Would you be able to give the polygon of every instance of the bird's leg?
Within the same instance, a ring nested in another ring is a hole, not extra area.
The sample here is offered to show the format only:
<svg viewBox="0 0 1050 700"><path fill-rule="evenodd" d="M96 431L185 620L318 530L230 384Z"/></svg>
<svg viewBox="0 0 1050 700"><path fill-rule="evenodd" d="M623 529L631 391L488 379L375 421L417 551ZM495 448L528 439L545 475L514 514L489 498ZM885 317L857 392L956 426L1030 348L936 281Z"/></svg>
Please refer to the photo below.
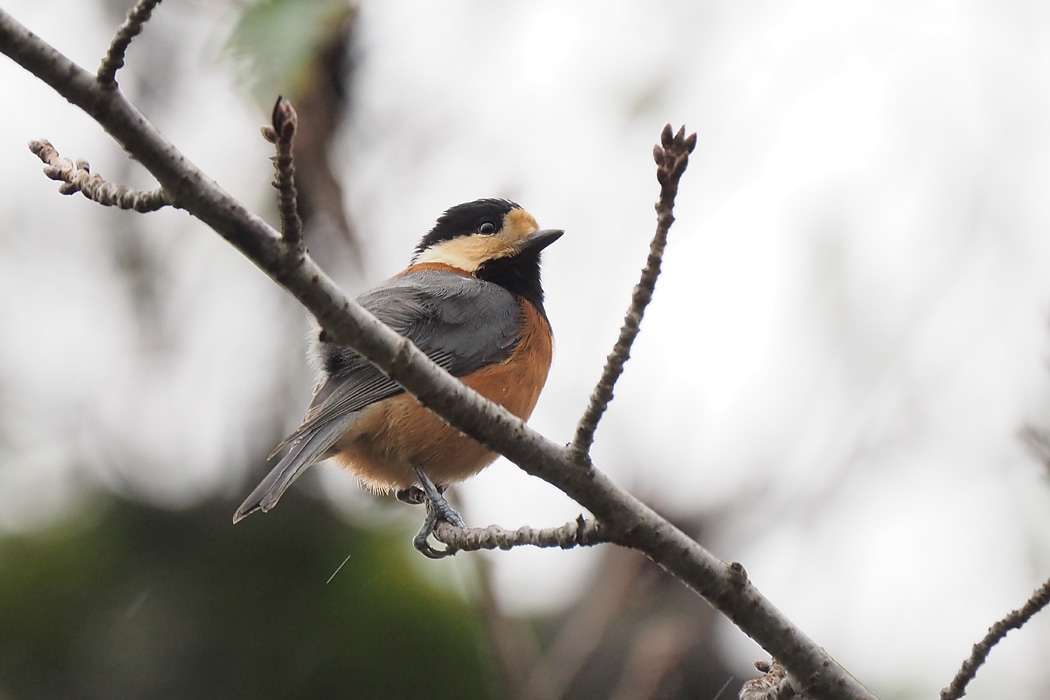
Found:
<svg viewBox="0 0 1050 700"><path fill-rule="evenodd" d="M456 527L465 527L465 523L460 515L447 501L442 494L445 489L436 487L421 465L416 464L414 468L420 481L420 486L430 510L434 512L437 518L443 520Z"/></svg>
<svg viewBox="0 0 1050 700"><path fill-rule="evenodd" d="M414 485L405 489L396 490L394 493L396 499L402 502L413 505L419 505L425 503L426 499L426 493L423 488ZM439 494L443 494L448 487L443 485L436 487Z"/></svg>
<svg viewBox="0 0 1050 700"><path fill-rule="evenodd" d="M397 494L401 499L401 493L406 493L416 489L422 492L427 512L424 524L413 539L413 546L427 557L436 559L451 555L455 551L443 550L437 550L430 545L429 538L434 531L439 521L444 521L456 527L465 527L465 523L460 515L447 501L442 495L443 490L436 487L421 465L417 464L413 466L420 481L420 487L413 487Z"/></svg>

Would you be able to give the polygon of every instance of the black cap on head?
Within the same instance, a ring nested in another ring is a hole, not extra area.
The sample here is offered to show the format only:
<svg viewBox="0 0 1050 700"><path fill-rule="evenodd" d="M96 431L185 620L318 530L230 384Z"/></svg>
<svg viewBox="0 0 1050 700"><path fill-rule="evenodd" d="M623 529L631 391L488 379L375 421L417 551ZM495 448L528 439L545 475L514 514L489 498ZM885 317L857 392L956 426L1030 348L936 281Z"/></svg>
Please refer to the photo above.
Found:
<svg viewBox="0 0 1050 700"><path fill-rule="evenodd" d="M431 230L420 242L415 251L417 256L424 251L437 243L477 232L478 227L485 221L491 220L498 230L503 224L504 217L512 210L521 208L518 204L506 199L487 198L452 206L440 216Z"/></svg>

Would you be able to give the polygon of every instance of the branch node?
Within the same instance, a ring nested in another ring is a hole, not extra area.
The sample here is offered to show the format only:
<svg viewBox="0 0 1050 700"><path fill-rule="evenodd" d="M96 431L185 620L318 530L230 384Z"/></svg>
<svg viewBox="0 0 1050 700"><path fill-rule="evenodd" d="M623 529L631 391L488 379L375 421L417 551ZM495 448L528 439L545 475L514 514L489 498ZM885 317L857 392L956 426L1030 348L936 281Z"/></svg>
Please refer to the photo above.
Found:
<svg viewBox="0 0 1050 700"><path fill-rule="evenodd" d="M271 124L261 127L262 137L276 146L276 155L271 159L275 166L275 179L271 184L278 192L278 205L281 221L282 239L287 249L300 256L305 252L302 221L298 212L292 144L297 125L297 115L291 103L282 96L277 96L271 116Z"/></svg>
<svg viewBox="0 0 1050 700"><path fill-rule="evenodd" d="M732 562L728 567L728 577L731 584L738 589L744 588L748 582L748 575L743 565L738 562Z"/></svg>
<svg viewBox="0 0 1050 700"><path fill-rule="evenodd" d="M125 54L133 39L141 32L144 25L150 18L152 11L162 0L139 0L135 6L128 12L125 20L118 29L96 74L97 79L103 86L111 88L116 86L115 76L117 71L124 66Z"/></svg>
<svg viewBox="0 0 1050 700"><path fill-rule="evenodd" d="M151 212L174 204L173 198L163 188L147 191L142 191L110 182L96 174L91 174L88 161L80 158L75 162L61 156L49 141L41 139L31 141L28 145L30 150L45 164L43 171L48 178L62 183L58 191L65 196L80 192L87 198L103 206L113 206L126 210L133 210L143 213Z"/></svg>
<svg viewBox="0 0 1050 700"><path fill-rule="evenodd" d="M774 658L769 662L759 660L754 662L755 669L764 674L761 678L751 679L745 682L738 696L739 700L798 700L799 696L791 682L786 669Z"/></svg>
<svg viewBox="0 0 1050 700"><path fill-rule="evenodd" d="M586 464L598 424L612 399L615 385L622 372L640 328L640 324L647 306L651 300L660 269L669 229L674 221L673 209L679 181L687 166L689 154L695 146L696 134L686 136L684 126L675 134L668 123L660 134L661 143L654 146L653 153L657 166L657 179L662 188L657 205L657 228L651 243L647 263L633 292L632 299L618 338L608 358L600 378L591 395L589 405L578 423L573 441L568 449L575 464Z"/></svg>

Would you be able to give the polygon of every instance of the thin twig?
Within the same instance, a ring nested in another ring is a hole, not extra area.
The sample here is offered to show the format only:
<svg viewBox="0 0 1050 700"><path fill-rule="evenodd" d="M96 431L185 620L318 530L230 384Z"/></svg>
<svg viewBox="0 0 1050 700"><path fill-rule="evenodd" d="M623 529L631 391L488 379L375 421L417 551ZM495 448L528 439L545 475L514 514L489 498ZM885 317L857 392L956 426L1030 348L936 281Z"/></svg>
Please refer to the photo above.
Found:
<svg viewBox="0 0 1050 700"><path fill-rule="evenodd" d="M568 549L580 546L591 546L611 541L598 522L592 519L586 519L581 515L575 520L555 528L535 529L525 525L515 530L506 530L494 525L484 528L458 528L444 522L439 523L434 535L447 546L450 555L460 551L471 551L500 549L506 550L525 545L547 548L559 547L563 549Z"/></svg>
<svg viewBox="0 0 1050 700"><path fill-rule="evenodd" d="M661 186L660 198L656 205L657 217L657 228L650 246L650 252L639 282L634 289L631 302L618 338L607 360L600 379L591 395L589 405L580 420L570 450L575 463L587 462L597 426L613 397L614 387L622 372L640 328L645 309L651 300L660 269L669 230L674 220L673 209L680 179L687 166L689 154L696 146L696 133L685 136L684 125L675 135L669 123L661 133L661 144L654 146L654 157L657 164L657 179Z"/></svg>
<svg viewBox="0 0 1050 700"><path fill-rule="evenodd" d="M290 102L279 95L272 110L272 125L263 126L261 131L264 138L276 146L276 155L271 159L275 165L275 179L271 184L279 193L278 201L283 240L289 249L304 253L302 220L298 212L297 196L292 148L292 144L298 120L296 112Z"/></svg>
<svg viewBox="0 0 1050 700"><path fill-rule="evenodd" d="M60 194L70 195L79 192L89 199L104 206L113 206L127 210L133 210L143 213L151 212L173 204L173 200L163 188L147 191L136 190L126 186L112 183L98 175L90 173L90 165L86 160L80 159L75 162L61 156L48 140L34 140L29 143L29 149L45 164L44 173L49 178L63 183L59 189Z"/></svg>
<svg viewBox="0 0 1050 700"><path fill-rule="evenodd" d="M940 700L958 700L964 696L968 683L975 677L978 670L985 662L992 648L1012 630L1021 628L1025 624L1036 614L1050 603L1050 578L1035 591L1021 608L1011 612L991 626L982 640L973 646L971 655L963 663L960 669L949 685L941 691Z"/></svg>
<svg viewBox="0 0 1050 700"><path fill-rule="evenodd" d="M118 29L96 74L98 80L103 86L112 87L116 86L115 73L123 66L126 51L135 36L141 32L144 25L149 19L154 8L159 4L162 0L139 0L135 6L128 12L125 20Z"/></svg>

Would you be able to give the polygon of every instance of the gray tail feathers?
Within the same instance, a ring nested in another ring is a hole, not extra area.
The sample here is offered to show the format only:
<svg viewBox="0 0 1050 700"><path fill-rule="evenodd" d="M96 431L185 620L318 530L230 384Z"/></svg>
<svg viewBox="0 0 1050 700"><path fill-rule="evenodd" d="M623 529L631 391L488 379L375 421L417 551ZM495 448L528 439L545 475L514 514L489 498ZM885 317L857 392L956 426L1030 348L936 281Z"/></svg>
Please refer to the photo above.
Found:
<svg viewBox="0 0 1050 700"><path fill-rule="evenodd" d="M291 484L311 465L327 457L329 451L343 434L349 420L345 420L319 426L315 429L307 432L291 442L289 451L252 492L233 515L233 523L238 522L256 511L266 512L272 509Z"/></svg>

